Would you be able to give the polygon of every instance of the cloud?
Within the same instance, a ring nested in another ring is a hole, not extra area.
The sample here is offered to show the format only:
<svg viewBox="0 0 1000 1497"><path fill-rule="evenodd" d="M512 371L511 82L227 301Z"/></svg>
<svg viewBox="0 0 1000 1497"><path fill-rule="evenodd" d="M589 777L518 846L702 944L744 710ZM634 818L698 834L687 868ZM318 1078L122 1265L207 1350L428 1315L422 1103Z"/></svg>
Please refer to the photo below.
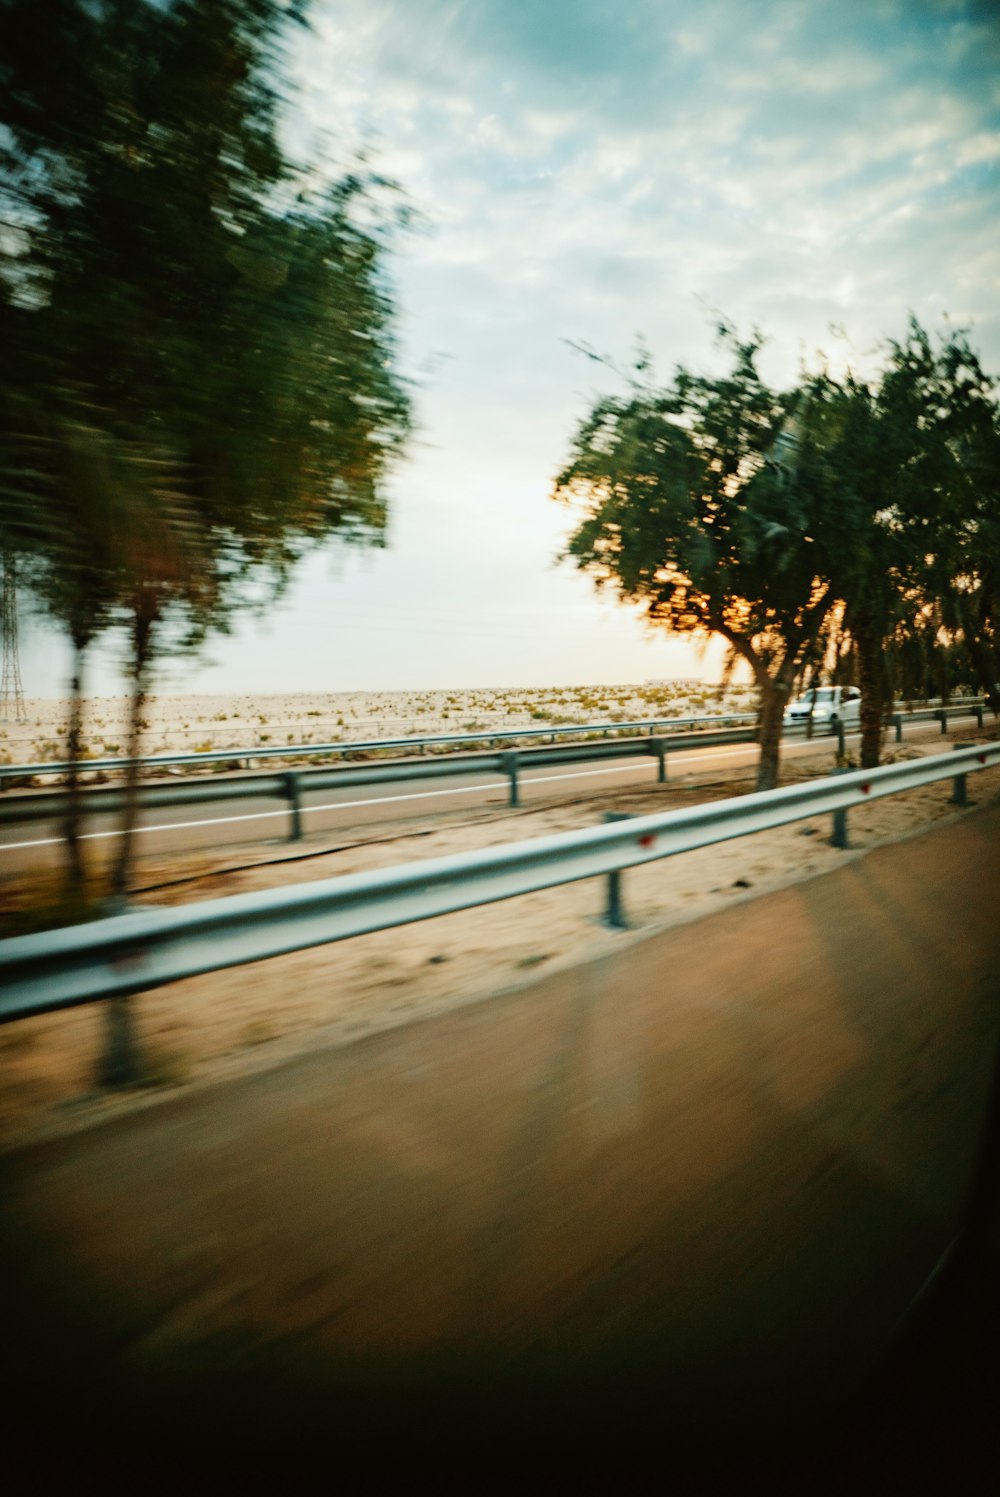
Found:
<svg viewBox="0 0 1000 1497"><path fill-rule="evenodd" d="M943 310L971 323L988 367L1000 368L996 230L1000 193L1000 32L989 4L969 0L724 0L401 0L314 0L312 28L297 35L288 65L296 101L288 129L298 149L325 157L319 168L334 174L362 147L400 183L423 217L424 229L399 245L392 266L408 367L425 372L419 394L421 437L395 481L394 550L365 564L418 617L431 576L434 596L466 599L477 525L488 536L489 559L477 564L479 604L503 612L519 572L542 597L550 586L561 512L545 497L579 413L613 376L573 354L565 340L581 340L624 361L641 332L659 367L712 362L709 308L770 334L763 368L777 382L794 379L800 358L831 344L830 322L844 322L851 341L838 354L864 363L882 334L901 335L910 308L931 323ZM470 679L457 638L449 648L455 678Z"/></svg>

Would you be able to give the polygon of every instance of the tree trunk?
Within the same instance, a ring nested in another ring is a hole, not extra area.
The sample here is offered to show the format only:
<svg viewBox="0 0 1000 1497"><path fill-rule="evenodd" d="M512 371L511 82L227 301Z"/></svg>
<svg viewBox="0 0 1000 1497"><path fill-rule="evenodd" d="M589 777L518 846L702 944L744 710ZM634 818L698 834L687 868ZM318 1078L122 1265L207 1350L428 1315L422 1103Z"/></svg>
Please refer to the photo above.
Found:
<svg viewBox="0 0 1000 1497"><path fill-rule="evenodd" d="M119 855L114 874L109 914L124 912L130 884L132 850L137 814L139 763L143 727L142 716L146 697L155 609L144 607L141 598L134 608L132 628L133 676L127 753L128 757ZM98 1070L98 1082L105 1087L117 1088L140 1084L144 1078L145 1066L141 1046L135 1031L133 1002L129 996L112 998L105 1006L105 1046Z"/></svg>
<svg viewBox="0 0 1000 1497"><path fill-rule="evenodd" d="M940 698L942 706L947 706L950 698L950 672L947 658L942 648L940 652L936 673L937 679L937 694Z"/></svg>
<svg viewBox="0 0 1000 1497"><path fill-rule="evenodd" d="M870 626L855 629L855 636L858 659L859 688L861 692L860 719L862 739L861 748L861 767L872 768L879 764L882 739L885 693L881 635Z"/></svg>
<svg viewBox="0 0 1000 1497"><path fill-rule="evenodd" d="M977 678L978 691L986 695L988 707L995 717L1000 716L1000 694L997 689L1000 684L1000 661L994 658L993 651L975 635L969 633L968 640L969 648Z"/></svg>
<svg viewBox="0 0 1000 1497"><path fill-rule="evenodd" d="M759 733L759 745L760 751L756 789L760 791L774 788L778 782L780 762L780 745L784 711L790 692L790 684L780 676L776 679L762 673L758 678L761 698Z"/></svg>
<svg viewBox="0 0 1000 1497"><path fill-rule="evenodd" d="M127 753L128 758L121 829L120 849L113 880L113 890L116 901L120 904L126 900L130 884L132 854L138 809L139 757L142 743L143 715L148 686L148 675L155 613L140 602L135 608L132 626L132 669L133 675Z"/></svg>
<svg viewBox="0 0 1000 1497"><path fill-rule="evenodd" d="M711 629L726 639L735 655L745 660L751 670L760 693L760 713L757 735L759 755L756 787L758 791L771 789L777 786L780 762L780 746L784 712L795 677L795 672L788 654L774 677L770 675L767 664L755 650L751 641L726 627L722 619L711 620Z"/></svg>
<svg viewBox="0 0 1000 1497"><path fill-rule="evenodd" d="M82 749L83 683L83 668L86 639L78 633L73 634L74 655L67 750L70 763L68 772L63 829L66 846L65 884L67 897L74 900L83 894L85 880L85 868L80 837L81 808L79 771L77 767Z"/></svg>

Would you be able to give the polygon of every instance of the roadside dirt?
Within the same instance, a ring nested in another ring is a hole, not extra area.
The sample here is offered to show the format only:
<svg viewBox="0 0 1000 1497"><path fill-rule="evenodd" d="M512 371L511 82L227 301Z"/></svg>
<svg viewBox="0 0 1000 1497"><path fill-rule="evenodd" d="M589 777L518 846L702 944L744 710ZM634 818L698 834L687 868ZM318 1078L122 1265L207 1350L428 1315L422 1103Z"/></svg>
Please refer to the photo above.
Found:
<svg viewBox="0 0 1000 1497"><path fill-rule="evenodd" d="M649 934L838 868L868 850L962 815L950 802L950 780L877 802L851 815L849 850L832 848L828 817L663 860L623 875L624 898L630 931L610 931L601 922L606 890L594 880L185 982L134 999L147 1072L146 1087L118 1095L95 1094L94 1080L106 1018L100 1006L9 1024L0 1034L0 1149L72 1131L131 1108L150 1106L170 1092L260 1070L305 1050L334 1046L516 989L539 976L602 956ZM144 861L139 902L168 905L355 873L596 824L608 810L644 815L752 790L750 772L741 770L707 784L671 784L578 799L556 799L513 815L506 811L439 815L390 835L309 842L296 854L265 847ZM970 781L970 799L980 807L1000 798L1000 768L981 772ZM828 751L819 762L790 764L785 782L829 772ZM897 758L941 752L940 738L896 749Z"/></svg>
<svg viewBox="0 0 1000 1497"><path fill-rule="evenodd" d="M314 1030L289 1062L227 1082L162 1092L162 1103L0 1157L0 1281L4 1286L6 1444L37 1479L47 1458L64 1479L95 1449L105 1471L185 1482L213 1456L226 1472L331 1470L368 1492L375 1470L455 1474L465 1488L485 1472L581 1477L688 1473L701 1492L710 1466L738 1476L802 1455L802 1473L779 1491L841 1490L896 1490L900 1470L967 1475L959 1489L975 1491L996 1420L990 1279L972 1286L976 1334L926 1360L892 1419L899 1372L867 1380L896 1326L962 1224L982 1131L998 1033L1000 807L935 817L923 834L831 861L835 871L713 913L639 940L624 936L588 959L507 993L349 1044L321 1045ZM856 1472L837 1469L852 1438L851 1404L868 1422ZM554 909L546 936L593 928ZM742 850L744 874L774 856L760 841ZM291 1005L295 977L271 967ZM471 956L472 936L436 948ZM494 975L508 957L493 940Z"/></svg>

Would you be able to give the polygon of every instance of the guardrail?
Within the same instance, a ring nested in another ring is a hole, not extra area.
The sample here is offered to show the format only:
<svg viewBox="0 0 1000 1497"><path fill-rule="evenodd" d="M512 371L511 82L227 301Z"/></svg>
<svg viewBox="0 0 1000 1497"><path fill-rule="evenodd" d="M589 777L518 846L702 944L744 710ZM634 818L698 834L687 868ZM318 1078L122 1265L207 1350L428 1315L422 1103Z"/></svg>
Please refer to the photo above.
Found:
<svg viewBox="0 0 1000 1497"><path fill-rule="evenodd" d="M535 764L551 765L650 755L658 760L658 782L666 782L665 755L676 749L753 742L755 729L734 729L715 732L700 732L669 738L648 737L510 751L493 754L453 755L420 763L411 760L382 764L342 765L335 769L296 770L176 784L140 786L138 804L149 809L251 798L273 798L285 801L289 810L289 841L301 838L305 794L317 791L466 774L497 773L508 781L508 805L519 806L519 772ZM60 790L4 798L0 803L0 826L56 818L66 813L66 794ZM114 814L122 810L126 798L123 787L87 788L80 793L81 813L87 816Z"/></svg>
<svg viewBox="0 0 1000 1497"><path fill-rule="evenodd" d="M211 750L194 753L160 754L145 756L138 760L140 772L165 767L195 767L217 763L247 763L254 760L308 758L413 749L422 754L429 747L480 742L499 744L538 738L583 737L599 734L607 739L612 733L647 732L653 736L657 728L697 730L707 725L718 727L728 723L757 722L757 712L712 714L679 719L658 717L626 722L551 725L543 728L527 728L374 740ZM14 780L66 774L74 769L81 773L126 771L132 762L127 756L76 761L50 761L34 764L0 765L0 791ZM956 699L948 708L930 707L893 713L892 719L899 742L902 719L917 720L959 715L971 710L983 726L983 698ZM811 736L811 720L807 720L807 736Z"/></svg>
<svg viewBox="0 0 1000 1497"><path fill-rule="evenodd" d="M519 775L534 764L559 764L650 755L658 758L658 782L666 782L665 755L681 749L753 742L757 728L704 731L695 725L733 721L728 715L680 720L687 733L629 739L610 736L634 725L608 724L572 729L525 730L527 737L604 733L606 741L504 751L494 754L452 754L418 763L413 759L381 764L343 764L334 769L297 769L138 787L138 804L147 809L206 804L253 798L273 798L287 805L289 817L288 840L300 840L303 834L304 797L311 792L467 774L495 773L508 781L508 805L514 809L520 805ZM66 813L65 791L61 790L0 797L0 827L58 818ZM118 814L124 807L123 787L86 787L79 792L81 813L87 817ZM893 715L897 741L901 741L904 716L907 721L937 719L946 733L948 718L972 712L983 725L983 707L978 703ZM159 756L141 761L144 766L233 759L232 753L194 756ZM813 738L813 725L809 719L783 727L783 736ZM386 740L368 745L332 745L328 747L342 754L361 748L389 749L399 745ZM459 743L471 734L412 740L408 744ZM841 722L836 729L839 753L845 753L845 730ZM45 765L41 772L64 772L66 766ZM103 761L104 766L123 767L128 761ZM273 750L271 756L287 755L288 750ZM99 761L88 761L89 769L101 767ZM19 774L28 774L31 766L20 766Z"/></svg>
<svg viewBox="0 0 1000 1497"><path fill-rule="evenodd" d="M892 714L890 720L894 730L896 743L902 741L902 729L904 717L908 722L934 720L939 721L942 735L946 734L948 718L970 714L975 716L980 730L984 723L984 704L980 699L972 702L953 704L946 708L941 707L911 710L905 713L896 712Z"/></svg>
<svg viewBox="0 0 1000 1497"><path fill-rule="evenodd" d="M953 801L964 805L967 775L1000 764L1000 743L955 749L949 754L863 771L841 771L817 781L478 851L270 891L236 895L174 908L136 910L91 923L0 942L0 1023L106 999L118 999L194 976L518 896L561 884L606 875L726 840L832 812L843 830L852 806L945 779L953 780Z"/></svg>
<svg viewBox="0 0 1000 1497"><path fill-rule="evenodd" d="M519 807L519 773L530 766L652 755L659 761L659 784L666 781L665 755L679 749L708 748L756 741L756 729L733 728L707 733L698 723L732 722L732 717L715 716L679 720L686 732L668 737L610 738L634 725L591 725L584 729L524 729L527 736L603 733L605 741L535 749L504 750L494 754L449 754L441 759L409 759L386 763L352 763L332 769L294 769L229 778L205 778L181 784L141 784L137 803L146 809L263 798L284 802L289 812L289 841L301 840L306 795L317 790L345 789L353 784L381 784L495 772L507 779L507 806ZM66 794L62 789L0 798L0 826L54 819L66 814ZM85 787L78 793L83 816L111 816L124 809L124 790L121 786ZM981 702L894 714L895 740L903 738L903 721L939 720L946 733L949 718L972 712L982 729L984 714ZM195 762L204 759L232 759L232 754L212 753L144 758L141 764ZM783 726L783 737L814 737L813 723L808 720ZM344 753L353 749L392 749L396 744L381 740L377 744L328 746ZM459 743L469 734L409 741L417 744ZM847 750L843 722L834 729L840 754ZM105 760L106 765L122 766L128 760ZM55 765L42 765L44 772L55 772ZM270 750L273 758L288 750ZM22 775L31 766L18 766ZM100 764L90 759L91 770Z"/></svg>
<svg viewBox="0 0 1000 1497"><path fill-rule="evenodd" d="M524 739L565 737L647 731L652 735L657 727L675 729L739 722L757 722L757 712L720 714L676 719L659 717L627 722L557 725L540 728L526 728L381 740L210 750L196 753L156 754L139 759L140 770L157 768L267 759L349 755L354 753L412 749L422 752L427 747L480 742L498 744L520 741ZM67 774L71 769L88 773L125 771L133 761L126 757L76 761L54 761L37 764L0 765L0 788L11 779Z"/></svg>
<svg viewBox="0 0 1000 1497"><path fill-rule="evenodd" d="M983 729L985 704L982 698L955 699L948 707L932 706L916 709L896 710L886 715L885 724L893 726L896 743L901 742L903 723L935 720L940 722L942 735L947 733L948 718L969 715L976 716L978 728ZM805 730L805 735L809 738L815 737L816 729L810 716L797 719L793 724L785 722L782 733ZM835 728L826 731L836 733L840 754L845 753L845 728L842 719L838 719ZM850 730L856 733L859 729L856 725Z"/></svg>

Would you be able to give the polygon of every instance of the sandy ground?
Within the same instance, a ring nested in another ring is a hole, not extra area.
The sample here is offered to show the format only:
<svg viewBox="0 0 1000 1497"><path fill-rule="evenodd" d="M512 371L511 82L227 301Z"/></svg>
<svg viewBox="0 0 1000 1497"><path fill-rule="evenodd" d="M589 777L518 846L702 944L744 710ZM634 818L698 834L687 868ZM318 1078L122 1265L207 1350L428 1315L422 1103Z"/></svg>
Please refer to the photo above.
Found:
<svg viewBox="0 0 1000 1497"><path fill-rule="evenodd" d="M645 685L368 693L323 693L246 696L150 696L145 709L144 752L191 752L234 747L255 747L457 733L615 720L628 721L662 714L666 718L753 710L753 691L738 687L722 695L715 686ZM68 699L28 699L24 722L0 721L0 763L52 762L65 757ZM123 698L90 698L84 716L84 757L112 756L125 752L127 737L127 701Z"/></svg>
<svg viewBox="0 0 1000 1497"><path fill-rule="evenodd" d="M840 852L829 845L829 817L700 850L630 871L623 878L629 932L611 932L600 923L605 892L599 881L589 881L185 982L134 999L148 1070L149 1086L126 1095L97 1095L92 1088L106 1018L98 1006L8 1025L0 1034L0 1148L77 1128L126 1108L151 1104L170 1091L269 1066L307 1048L346 1044L357 1038L491 997L547 973L592 959L652 932L833 869L875 847L962 814L950 802L950 781L879 801L851 814L851 849ZM744 770L708 785L657 785L578 800L564 799L519 812L478 812L462 819L429 816L419 829L357 841L313 841L295 855L255 846L227 854L143 861L140 901L168 905L374 869L595 824L607 809L645 814L748 791L753 782ZM984 806L1000 797L1000 769L991 769L970 780L971 801ZM786 780L829 771L829 751L818 760L789 767ZM939 738L896 750L897 757L940 752Z"/></svg>

